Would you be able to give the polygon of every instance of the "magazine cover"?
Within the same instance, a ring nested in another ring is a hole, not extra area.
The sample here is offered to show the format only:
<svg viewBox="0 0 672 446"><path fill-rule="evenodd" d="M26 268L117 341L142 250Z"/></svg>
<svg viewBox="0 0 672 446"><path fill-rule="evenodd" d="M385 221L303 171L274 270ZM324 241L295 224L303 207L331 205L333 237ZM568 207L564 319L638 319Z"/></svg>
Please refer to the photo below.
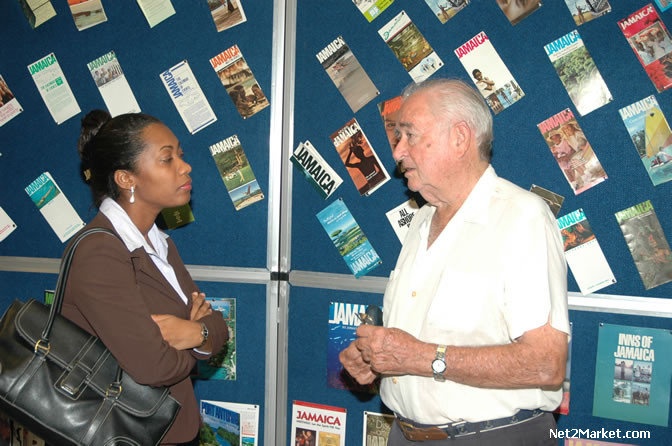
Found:
<svg viewBox="0 0 672 446"><path fill-rule="evenodd" d="M392 4L394 0L352 0L355 5L366 18L370 22L374 19L390 5Z"/></svg>
<svg viewBox="0 0 672 446"><path fill-rule="evenodd" d="M443 62L432 48L406 13L403 10L378 31L381 37L387 44L393 52L396 57L402 64L405 69L416 83L422 82L443 66Z"/></svg>
<svg viewBox="0 0 672 446"><path fill-rule="evenodd" d="M327 74L344 98L354 113L355 113L379 94L379 92L354 55L349 47L345 42L341 35L316 54L317 59Z"/></svg>
<svg viewBox="0 0 672 446"><path fill-rule="evenodd" d="M352 273L358 278L366 274L378 266L382 261L340 197L316 215L321 224Z"/></svg>
<svg viewBox="0 0 672 446"><path fill-rule="evenodd" d="M530 189L530 191L541 197L548 205L556 218L562 205L564 201L564 197L540 186L533 184Z"/></svg>
<svg viewBox="0 0 672 446"><path fill-rule="evenodd" d="M565 0L567 6L577 26L581 25L608 13L611 12L611 7L608 0Z"/></svg>
<svg viewBox="0 0 672 446"><path fill-rule="evenodd" d="M300 143L291 156L290 160L306 179L318 192L323 199L327 199L342 183L342 179L329 165L310 142L310 141Z"/></svg>
<svg viewBox="0 0 672 446"><path fill-rule="evenodd" d="M582 295L587 295L617 282L615 278L592 229L581 208L557 219L558 226L562 235L566 260L579 287Z"/></svg>
<svg viewBox="0 0 672 446"><path fill-rule="evenodd" d="M672 332L669 330L627 326L600 323L599 328L595 374L595 381L593 405L593 416L667 427L670 401L670 387L672 379L672 356L668 354L672 349Z"/></svg>
<svg viewBox="0 0 672 446"><path fill-rule="evenodd" d="M654 186L672 180L672 133L668 123L654 96L652 95L618 110L641 160Z"/></svg>
<svg viewBox="0 0 672 446"><path fill-rule="evenodd" d="M358 190L361 195L369 196L389 180L390 178L387 172L360 126L354 117L349 122L332 134L330 137L349 174Z"/></svg>
<svg viewBox="0 0 672 446"><path fill-rule="evenodd" d="M65 242L85 225L71 204L59 188L51 176L49 172L44 172L24 189L59 238L61 242Z"/></svg>
<svg viewBox="0 0 672 446"><path fill-rule="evenodd" d="M453 51L492 110L496 114L515 103L525 95L496 51L485 33L481 32L477 35Z"/></svg>
<svg viewBox="0 0 672 446"><path fill-rule="evenodd" d="M295 446L345 446L346 422L346 409L342 408L294 400L292 408L292 420L291 435L295 442Z"/></svg>
<svg viewBox="0 0 672 446"><path fill-rule="evenodd" d="M201 429L199 437L199 446L214 446L218 445L227 446L258 446L259 416L259 405L217 401L201 400L201 414L207 409L211 416L217 412L217 408L222 408L239 414L240 424L240 443L228 443L223 437L219 437L215 423L207 425L204 423Z"/></svg>
<svg viewBox="0 0 672 446"><path fill-rule="evenodd" d="M402 203L385 214L394 230L401 243L403 243L415 213L420 209L415 199L411 198L410 199Z"/></svg>
<svg viewBox="0 0 672 446"><path fill-rule="evenodd" d="M176 207L162 209L161 214L163 221L168 229L174 229L195 221L195 219L190 206L188 202L186 204Z"/></svg>
<svg viewBox="0 0 672 446"><path fill-rule="evenodd" d="M537 125L551 152L576 196L607 179L607 175L596 156L591 146L579 125L571 110L567 108Z"/></svg>
<svg viewBox="0 0 672 446"><path fill-rule="evenodd" d="M544 46L546 53L555 69L569 96L580 115L583 116L613 100L610 92L589 53L583 43L578 31L575 30Z"/></svg>
<svg viewBox="0 0 672 446"><path fill-rule="evenodd" d="M199 379L224 380L236 380L236 298L228 298L206 297L206 301L210 303L213 310L221 312L223 318L226 322L228 327L229 338L226 345L218 353L214 354L206 360L199 360L197 363L197 373L195 377Z"/></svg>
<svg viewBox="0 0 672 446"><path fill-rule="evenodd" d="M114 51L112 51L86 64L112 117L126 113L139 113L141 110L129 85L125 77Z"/></svg>
<svg viewBox="0 0 672 446"><path fill-rule="evenodd" d="M567 356L565 375L562 386L563 393L563 397L559 407L552 412L564 415L569 415L570 394L571 366L572 352L573 328L573 324L570 320L570 333Z"/></svg>
<svg viewBox="0 0 672 446"><path fill-rule="evenodd" d="M142 11L151 29L152 28L166 19L175 14L175 10L170 0L137 0L138 4Z"/></svg>
<svg viewBox="0 0 672 446"><path fill-rule="evenodd" d="M470 0L425 0L425 1L432 11L442 24L444 24L469 4Z"/></svg>
<svg viewBox="0 0 672 446"><path fill-rule="evenodd" d="M215 402L201 401L200 406L202 424L199 433L199 446L237 446L241 445L241 417L240 413L230 409L213 404Z"/></svg>
<svg viewBox="0 0 672 446"><path fill-rule="evenodd" d="M543 6L541 0L527 0L523 1L497 0L498 5L512 25L515 25Z"/></svg>
<svg viewBox="0 0 672 446"><path fill-rule="evenodd" d="M647 290L663 284L672 281L672 254L668 243L651 202L648 200L616 213L615 215L645 288Z"/></svg>
<svg viewBox="0 0 672 446"><path fill-rule="evenodd" d="M247 119L263 109L269 106L269 102L260 87L237 45L234 45L218 55L210 59L211 66L212 66L233 102L240 115L243 119Z"/></svg>
<svg viewBox="0 0 672 446"><path fill-rule="evenodd" d="M207 0L217 31L220 32L246 21L246 17L240 0Z"/></svg>
<svg viewBox="0 0 672 446"><path fill-rule="evenodd" d="M0 206L0 242L6 238L15 230L17 226L14 222L4 210Z"/></svg>
<svg viewBox="0 0 672 446"><path fill-rule="evenodd" d="M35 62L27 67L38 89L40 94L52 117L58 125L80 112L81 110L62 71L54 53L50 54Z"/></svg>
<svg viewBox="0 0 672 446"><path fill-rule="evenodd" d="M387 414L365 411L363 413L363 427L362 446L383 446L387 445L390 430L395 419L394 414Z"/></svg>
<svg viewBox="0 0 672 446"><path fill-rule="evenodd" d="M236 210L239 210L263 199L264 195L261 190L240 142L237 135L233 135L209 147L210 152L215 162L217 168L230 196Z"/></svg>
<svg viewBox="0 0 672 446"><path fill-rule="evenodd" d="M56 15L56 13L50 0L19 0L22 9L32 28L36 28L40 25Z"/></svg>
<svg viewBox="0 0 672 446"><path fill-rule="evenodd" d="M398 140L396 133L396 126L398 119L400 110L403 100L402 96L398 96L378 103L377 105L384 127L388 141L393 152Z"/></svg>
<svg viewBox="0 0 672 446"><path fill-rule="evenodd" d="M361 322L360 314L367 314L367 309L371 308L369 312L374 311L379 312L380 308L374 305L338 302L331 302L329 310L327 351L327 386L331 388L342 389L365 393L377 394L379 390L380 379L368 385L361 385L344 369L339 359L339 354L357 338L355 333Z"/></svg>
<svg viewBox="0 0 672 446"><path fill-rule="evenodd" d="M107 18L101 0L67 0L76 26L79 31L83 30L107 21Z"/></svg>
<svg viewBox="0 0 672 446"><path fill-rule="evenodd" d="M159 75L161 79L189 132L193 134L203 129L217 120L215 115L200 87L187 61L184 60Z"/></svg>
<svg viewBox="0 0 672 446"><path fill-rule="evenodd" d="M672 87L672 40L670 34L652 4L648 5L624 19L618 22L619 26L625 37L659 93Z"/></svg>
<svg viewBox="0 0 672 446"><path fill-rule="evenodd" d="M672 2L669 0L655 0L656 3L661 10L662 11L664 11L672 7Z"/></svg>
<svg viewBox="0 0 672 446"><path fill-rule="evenodd" d="M3 77L0 74L0 127L9 121L23 111L23 109L7 85Z"/></svg>

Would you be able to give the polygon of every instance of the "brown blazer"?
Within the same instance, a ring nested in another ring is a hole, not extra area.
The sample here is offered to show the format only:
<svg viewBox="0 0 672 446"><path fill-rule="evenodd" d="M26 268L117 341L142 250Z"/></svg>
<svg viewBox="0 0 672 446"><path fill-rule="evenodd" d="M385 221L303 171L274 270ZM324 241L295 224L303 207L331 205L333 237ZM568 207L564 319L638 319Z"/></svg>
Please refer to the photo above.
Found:
<svg viewBox="0 0 672 446"><path fill-rule="evenodd" d="M191 293L199 290L185 267L172 240L168 238L168 261L173 266L179 283L188 300L187 306L161 273L143 248L129 252L121 240L108 234L100 233L86 237L80 244L75 253L65 292L62 314L84 329L100 338L118 361L121 367L139 383L157 386L170 386L171 393L182 405L175 422L160 444L188 442L196 437L200 424L199 410L189 375L197 360L208 358L191 350L175 350L164 341L158 327L151 318L150 314L171 314L189 320L191 307ZM200 320L207 325L214 352L220 351L228 340L228 327L218 311ZM100 212L85 228L102 227L114 230L112 223Z"/></svg>

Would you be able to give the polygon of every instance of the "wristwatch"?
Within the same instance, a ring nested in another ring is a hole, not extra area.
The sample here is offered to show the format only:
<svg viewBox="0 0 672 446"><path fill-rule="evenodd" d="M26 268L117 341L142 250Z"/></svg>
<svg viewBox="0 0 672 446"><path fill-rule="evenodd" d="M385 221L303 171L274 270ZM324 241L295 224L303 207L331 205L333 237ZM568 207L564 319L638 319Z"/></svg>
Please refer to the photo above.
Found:
<svg viewBox="0 0 672 446"><path fill-rule="evenodd" d="M198 346L195 348L199 348L205 345L207 341L209 334L209 332L207 326L202 322L200 322L201 328L201 335L203 339L202 343Z"/></svg>
<svg viewBox="0 0 672 446"><path fill-rule="evenodd" d="M434 380L441 382L445 381L443 374L446 369L445 353L447 346L445 345L438 345L437 347L435 359L433 360L431 365L433 373Z"/></svg>

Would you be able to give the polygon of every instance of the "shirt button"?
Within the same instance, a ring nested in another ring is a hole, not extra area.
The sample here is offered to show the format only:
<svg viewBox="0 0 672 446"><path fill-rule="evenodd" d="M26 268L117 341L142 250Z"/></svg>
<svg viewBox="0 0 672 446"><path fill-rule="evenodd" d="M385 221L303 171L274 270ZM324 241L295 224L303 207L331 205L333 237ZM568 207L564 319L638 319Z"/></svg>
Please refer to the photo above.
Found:
<svg viewBox="0 0 672 446"><path fill-rule="evenodd" d="M397 378L393 377L392 380L393 383L396 384L397 384L398 380L397 382Z"/></svg>
<svg viewBox="0 0 672 446"><path fill-rule="evenodd" d="M417 292L415 291L414 291L411 293L412 297L416 297L417 296Z"/></svg>

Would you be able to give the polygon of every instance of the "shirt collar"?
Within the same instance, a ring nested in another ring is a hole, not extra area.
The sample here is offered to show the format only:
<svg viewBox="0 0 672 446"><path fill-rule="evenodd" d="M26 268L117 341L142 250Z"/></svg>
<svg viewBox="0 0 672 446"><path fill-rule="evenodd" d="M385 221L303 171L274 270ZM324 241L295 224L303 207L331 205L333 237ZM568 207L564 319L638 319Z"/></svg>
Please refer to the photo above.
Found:
<svg viewBox="0 0 672 446"><path fill-rule="evenodd" d="M99 209L110 221L129 251L131 252L139 248L143 247L148 254L155 255L166 261L168 248L166 240L169 236L163 232L154 223L150 229L148 236L152 243L154 250L147 242L123 208L113 199L107 197L102 202Z"/></svg>

